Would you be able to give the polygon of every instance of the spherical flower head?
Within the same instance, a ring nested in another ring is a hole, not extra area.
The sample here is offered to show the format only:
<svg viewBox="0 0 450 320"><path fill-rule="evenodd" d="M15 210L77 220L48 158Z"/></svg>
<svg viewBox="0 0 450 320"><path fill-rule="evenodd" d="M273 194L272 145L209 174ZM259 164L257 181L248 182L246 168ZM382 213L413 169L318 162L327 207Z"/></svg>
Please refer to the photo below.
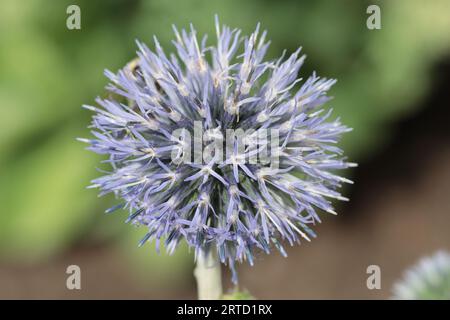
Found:
<svg viewBox="0 0 450 320"><path fill-rule="evenodd" d="M415 265L407 270L404 274L403 279L394 284L393 290L394 292L394 299L411 300L423 300L427 299L440 300L450 300L450 253L445 251L439 251L429 257L425 257Z"/></svg>
<svg viewBox="0 0 450 320"><path fill-rule="evenodd" d="M275 246L284 256L283 242L292 245L316 236L310 227L320 221L318 210L334 214L331 199L345 200L337 190L343 183L351 181L337 175L336 171L355 165L346 161L340 148L336 146L342 134L350 130L337 120L330 120L331 110L327 111L321 106L329 100L327 92L336 81L318 77L314 74L301 84L298 74L305 58L298 49L289 56L267 61L263 59L270 43L266 41L266 32L260 32L259 27L248 37L241 37L241 31L220 25L216 17L217 45L208 46L206 36L199 42L194 28L178 31L174 26L176 54L167 55L155 37L153 51L138 41L138 57L117 73L105 72L111 83L107 88L110 94L107 98L95 100L99 106L84 106L94 112L92 127L93 139L81 139L90 144L89 149L97 153L107 155L112 170L92 183L101 190L101 194L113 193L124 201L106 212L125 207L130 213L128 221L149 229L140 244L155 239L158 249L161 239L171 254L183 238L198 253L203 250L216 250L221 261L231 267L236 282L235 262L246 260L253 264L255 252L261 250L267 253Z"/></svg>

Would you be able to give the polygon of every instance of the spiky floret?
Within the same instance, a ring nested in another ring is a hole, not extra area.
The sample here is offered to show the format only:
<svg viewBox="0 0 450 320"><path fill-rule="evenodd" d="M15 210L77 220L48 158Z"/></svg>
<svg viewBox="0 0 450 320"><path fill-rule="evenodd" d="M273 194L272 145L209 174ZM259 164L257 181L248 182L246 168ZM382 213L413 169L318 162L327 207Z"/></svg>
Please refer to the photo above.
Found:
<svg viewBox="0 0 450 320"><path fill-rule="evenodd" d="M268 253L273 245L285 256L281 241L286 241L292 245L302 238L308 241L316 235L308 226L320 221L317 209L335 214L330 198L345 200L336 190L345 182L352 182L337 175L334 171L354 166L344 160L342 150L336 146L342 133L349 131L339 120L329 120L331 110L327 112L320 107L329 100L327 92L336 81L317 77L314 73L300 86L297 76L305 58L298 49L288 57L270 61L263 60L270 43L265 40L266 32L260 34L259 25L249 37L241 37L241 31L220 25L216 17L217 45L208 47L205 36L200 43L193 27L188 31L174 29L176 54L166 54L155 37L154 52L138 41L138 58L117 73L105 72L111 83L107 88L111 94L108 98L95 100L100 107L84 106L95 112L92 123L94 139L80 139L90 144L89 150L108 155L112 171L93 181L93 186L100 188L101 194L112 193L123 199L123 203L110 209L125 208L130 211L129 221L149 229L141 244L154 238L158 244L163 238L169 253L173 252L182 239L197 251L207 248L216 249L221 261L230 265L235 280L234 261L246 260L253 264L255 250L260 249ZM257 130L262 129L277 130L280 143L268 153L271 160L276 153L277 168L270 163L247 163L237 160L255 152L259 149L251 144L241 151L234 144L231 152L220 162L212 160L201 164L190 161L179 161L187 141L174 138L173 132L181 128L192 134L196 123L200 123L205 132L224 135L227 129Z"/></svg>

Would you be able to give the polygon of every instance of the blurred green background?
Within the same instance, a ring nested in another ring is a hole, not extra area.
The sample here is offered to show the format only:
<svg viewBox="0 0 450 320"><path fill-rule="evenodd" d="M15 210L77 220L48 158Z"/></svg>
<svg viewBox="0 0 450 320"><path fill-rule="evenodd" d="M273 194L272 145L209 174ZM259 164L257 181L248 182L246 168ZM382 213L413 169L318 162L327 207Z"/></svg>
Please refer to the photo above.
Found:
<svg viewBox="0 0 450 320"><path fill-rule="evenodd" d="M363 162L381 150L391 140L392 122L415 113L431 89L431 68L450 54L450 1L438 0L428 3L418 0L372 1L331 1L207 0L52 1L38 0L17 1L2 0L0 4L0 267L0 272L49 264L53 261L70 261L71 254L106 247L113 252L113 258L107 255L103 268L109 268L117 261L131 276L133 283L143 284L158 297L159 290L169 290L168 297L190 296L192 289L192 255L183 247L172 257L156 254L151 245L138 249L136 245L143 231L124 224L125 215L106 216L101 213L115 201L112 197L97 198L96 191L84 189L98 174L95 170L100 158L89 152L74 138L89 136L87 127L91 114L81 108L81 104L92 104L96 96L102 94L107 83L103 73L105 68L115 71L135 57L135 38L152 45L152 36L156 34L167 51L171 50L172 24L185 28L192 22L200 34L210 33L209 42L214 41L214 13L218 14L222 22L250 33L259 21L267 31L272 43L268 56L275 59L286 48L290 53L301 45L308 58L301 73L304 78L315 70L319 75L339 79L331 93L335 98L330 104L346 124L354 128L353 133L346 135L342 145L352 161ZM373 2L381 7L382 30L366 29L366 7ZM67 30L66 25L66 7L75 3L81 7L81 30ZM1 279L5 282L12 277L0 275L0 297L9 295L2 288ZM25 291L14 291L15 281L9 287L16 296L27 296ZM177 296L177 287L185 290Z"/></svg>

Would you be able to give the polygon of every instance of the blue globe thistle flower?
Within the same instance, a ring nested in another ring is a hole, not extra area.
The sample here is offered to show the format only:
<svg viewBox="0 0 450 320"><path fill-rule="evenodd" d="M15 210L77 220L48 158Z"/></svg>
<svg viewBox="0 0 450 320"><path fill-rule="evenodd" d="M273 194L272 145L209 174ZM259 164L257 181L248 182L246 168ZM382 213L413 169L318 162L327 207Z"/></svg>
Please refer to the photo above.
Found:
<svg viewBox="0 0 450 320"><path fill-rule="evenodd" d="M320 221L318 209L335 215L330 199L347 200L336 190L344 183L352 183L334 171L354 166L343 157L343 151L336 146L342 134L351 130L336 120L329 120L331 112L321 108L329 99L327 92L336 81L312 75L301 85L297 75L305 59L299 49L288 57L269 61L264 60L269 44L266 40L266 32L260 33L259 25L249 37L242 37L240 30L220 26L216 16L217 45L207 46L206 36L199 42L194 28L178 31L174 26L176 54L166 55L155 36L154 51L138 41L138 58L116 73L104 71L112 83L107 87L110 97L95 100L99 106L84 106L95 113L91 127L94 138L81 140L90 144L89 149L97 153L107 155L112 170L94 181L92 187L98 187L102 194L113 193L124 202L106 211L111 212L122 207L130 211L128 222L144 226L149 230L139 245L154 239L158 245L163 240L169 253L173 252L183 238L197 253L203 250L216 250L221 262L229 265L233 272L233 282L237 281L234 263L245 260L253 264L255 251L262 250L268 254L273 246L286 256L282 241L292 245L316 236L309 226ZM256 131L246 137L246 148L239 147L235 136L221 160L215 150L208 161L192 161L192 157L185 158L186 148L196 143L184 137L193 133L197 124L209 138L219 135L221 143L227 129ZM275 131L280 144L262 147L252 140L259 129ZM267 153L267 161L246 162L242 160L256 155L264 149ZM183 134L175 137L174 132L181 129Z"/></svg>
<svg viewBox="0 0 450 320"><path fill-rule="evenodd" d="M431 256L423 258L416 264L405 272L402 279L394 284L393 289L394 294L392 299L407 300L426 300L430 299L435 300L450 300L450 253L445 251L438 251Z"/></svg>

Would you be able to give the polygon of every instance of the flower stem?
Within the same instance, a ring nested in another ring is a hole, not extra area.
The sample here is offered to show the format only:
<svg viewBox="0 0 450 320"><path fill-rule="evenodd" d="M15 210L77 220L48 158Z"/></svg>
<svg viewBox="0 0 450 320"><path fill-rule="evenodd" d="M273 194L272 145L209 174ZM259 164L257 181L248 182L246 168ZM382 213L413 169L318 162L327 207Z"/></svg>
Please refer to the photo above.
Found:
<svg viewBox="0 0 450 320"><path fill-rule="evenodd" d="M195 268L194 273L197 282L198 300L212 300L221 299L222 295L221 265L217 255L216 251L211 248L208 250L200 250L200 251L197 257L196 267Z"/></svg>

